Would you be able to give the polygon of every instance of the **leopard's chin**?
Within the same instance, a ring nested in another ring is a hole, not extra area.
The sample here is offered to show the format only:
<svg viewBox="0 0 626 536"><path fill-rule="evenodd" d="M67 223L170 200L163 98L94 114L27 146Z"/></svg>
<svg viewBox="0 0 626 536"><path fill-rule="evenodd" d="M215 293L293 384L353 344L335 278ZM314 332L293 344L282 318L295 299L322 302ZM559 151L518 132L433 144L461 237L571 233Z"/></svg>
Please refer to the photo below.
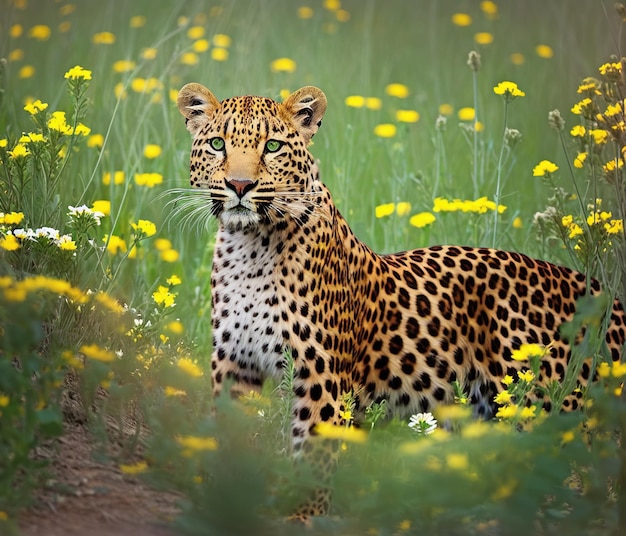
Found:
<svg viewBox="0 0 626 536"><path fill-rule="evenodd" d="M223 211L220 215L220 220L225 229L231 232L237 232L249 230L257 227L260 223L261 219L259 214L240 205L239 206Z"/></svg>

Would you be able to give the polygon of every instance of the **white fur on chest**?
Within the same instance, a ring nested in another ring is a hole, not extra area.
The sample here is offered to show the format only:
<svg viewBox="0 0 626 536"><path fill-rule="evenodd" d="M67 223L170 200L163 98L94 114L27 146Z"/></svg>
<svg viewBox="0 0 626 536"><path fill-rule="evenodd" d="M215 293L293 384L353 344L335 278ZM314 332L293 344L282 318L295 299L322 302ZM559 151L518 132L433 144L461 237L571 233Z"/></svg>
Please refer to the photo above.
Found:
<svg viewBox="0 0 626 536"><path fill-rule="evenodd" d="M282 376L283 350L285 343L282 332L282 321L275 279L276 263L276 246L271 239L252 233L220 231L217 236L213 261L212 284L212 310L214 347L218 351L225 352L227 359L235 360L244 368L258 368L263 376L278 379Z"/></svg>

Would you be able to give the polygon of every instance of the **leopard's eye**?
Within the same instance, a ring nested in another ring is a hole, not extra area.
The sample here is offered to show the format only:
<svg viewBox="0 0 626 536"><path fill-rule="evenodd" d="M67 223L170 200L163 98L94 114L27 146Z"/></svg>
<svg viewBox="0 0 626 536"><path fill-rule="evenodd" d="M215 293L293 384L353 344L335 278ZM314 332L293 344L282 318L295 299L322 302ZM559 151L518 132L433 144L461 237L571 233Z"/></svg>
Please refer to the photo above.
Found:
<svg viewBox="0 0 626 536"><path fill-rule="evenodd" d="M217 151L223 151L225 146L225 142L223 138L219 137L214 137L209 140L209 143L212 148Z"/></svg>
<svg viewBox="0 0 626 536"><path fill-rule="evenodd" d="M271 139L266 142L265 147L265 152L268 153L272 153L276 152L283 146L284 142L277 140L275 140Z"/></svg>

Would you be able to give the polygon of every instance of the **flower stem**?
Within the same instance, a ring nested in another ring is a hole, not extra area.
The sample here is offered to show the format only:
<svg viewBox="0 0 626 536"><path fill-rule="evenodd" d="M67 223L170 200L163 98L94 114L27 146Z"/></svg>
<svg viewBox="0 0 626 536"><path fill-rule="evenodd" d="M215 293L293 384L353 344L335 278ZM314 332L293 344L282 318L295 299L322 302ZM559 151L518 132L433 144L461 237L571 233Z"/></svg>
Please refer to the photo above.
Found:
<svg viewBox="0 0 626 536"><path fill-rule="evenodd" d="M496 248L496 242L498 223L498 217L499 215L498 208L500 204L501 184L502 169L504 154L506 143L506 135L508 119L508 107L509 99L504 98L504 122L501 146L498 159L497 170L496 188L494 196L494 201L496 206L494 212L493 236L492 239L492 248Z"/></svg>

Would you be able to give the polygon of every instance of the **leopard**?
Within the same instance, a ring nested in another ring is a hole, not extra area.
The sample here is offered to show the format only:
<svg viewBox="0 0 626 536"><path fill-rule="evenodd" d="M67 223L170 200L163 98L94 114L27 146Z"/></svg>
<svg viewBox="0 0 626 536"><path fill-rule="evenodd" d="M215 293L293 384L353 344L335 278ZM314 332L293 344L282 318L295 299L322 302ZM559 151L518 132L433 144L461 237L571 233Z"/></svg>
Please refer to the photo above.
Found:
<svg viewBox="0 0 626 536"><path fill-rule="evenodd" d="M581 272L516 252L484 247L440 245L390 254L377 254L353 233L320 177L319 165L309 148L326 112L327 98L318 87L304 86L281 101L251 95L219 99L200 83L188 83L178 92L177 106L191 135L189 198L197 217L217 220L211 276L211 315L213 346L210 363L213 393L219 395L227 384L233 397L259 391L266 380L280 381L285 374L287 354L291 355L293 379L291 437L294 452L311 451L319 424L346 425L346 397L349 393L355 421L370 404L385 402L395 416L404 417L455 402L455 384L463 390L477 417L492 418L498 407L494 399L505 387L502 381L507 374L514 377L524 364L512 355L526 343L545 346L537 379L539 386L564 380L573 345L559 328L574 317L579 297L601 294L601 285ZM621 300L612 296L608 302L605 352L609 361L621 362L626 320ZM297 514L303 519L329 513L331 499L328 489L322 486ZM581 367L577 384L582 387L597 378L590 358ZM582 389L577 389L564 399L560 412L582 407ZM332 473L333 456L320 456L320 474ZM552 402L545 396L542 406L550 411Z"/></svg>

